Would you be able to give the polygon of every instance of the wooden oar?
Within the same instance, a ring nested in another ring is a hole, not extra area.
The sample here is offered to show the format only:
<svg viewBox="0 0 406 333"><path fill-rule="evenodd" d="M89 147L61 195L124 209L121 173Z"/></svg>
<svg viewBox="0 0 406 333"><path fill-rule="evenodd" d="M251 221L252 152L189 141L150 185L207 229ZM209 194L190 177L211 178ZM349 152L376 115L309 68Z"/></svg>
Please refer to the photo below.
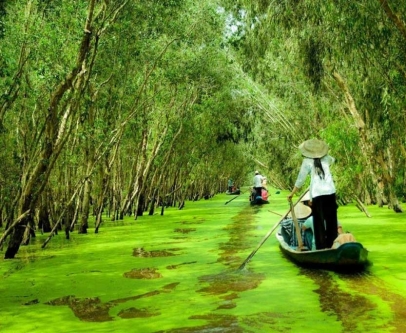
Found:
<svg viewBox="0 0 406 333"><path fill-rule="evenodd" d="M241 194L237 195L233 198L225 203L225 205L226 205L233 200L240 196L240 195Z"/></svg>
<svg viewBox="0 0 406 333"><path fill-rule="evenodd" d="M301 236L301 231L299 227L298 221L296 217L292 201L290 199L289 204L290 202L290 208L292 216L292 218L294 222L296 234L298 241L298 249L300 252L303 247L303 242Z"/></svg>
<svg viewBox="0 0 406 333"><path fill-rule="evenodd" d="M284 216L282 214L269 210L267 211L270 212L279 216Z"/></svg>
<svg viewBox="0 0 406 333"><path fill-rule="evenodd" d="M291 204L291 206L287 212L283 215L282 219L275 224L270 231L269 231L258 245L245 260L239 267L238 270L242 270L246 265L252 258L259 249L265 242L273 232L279 225L288 215L293 209L296 204L300 202L300 201L304 196L307 192L308 188L299 198L295 204Z"/></svg>

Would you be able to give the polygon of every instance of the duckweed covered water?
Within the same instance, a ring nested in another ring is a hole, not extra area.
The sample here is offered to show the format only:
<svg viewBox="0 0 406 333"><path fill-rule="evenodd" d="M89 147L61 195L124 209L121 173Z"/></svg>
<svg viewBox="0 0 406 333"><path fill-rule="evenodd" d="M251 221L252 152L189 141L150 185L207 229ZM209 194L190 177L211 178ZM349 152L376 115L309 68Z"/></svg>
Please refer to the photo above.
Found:
<svg viewBox="0 0 406 333"><path fill-rule="evenodd" d="M386 208L367 207L373 218L368 218L352 205L339 208L338 216L345 230L351 231L370 251L369 258L372 263L364 272L353 274L300 268L282 256L273 234L262 246L242 271L237 269L272 227L282 218L276 214L285 214L288 208L285 192L276 195L276 190L272 194L269 205L250 207L247 193L224 205L231 197L223 194L208 200L187 203L183 210L169 208L164 215L145 216L116 222L105 221L97 234L80 235L75 233L66 241L63 234L54 237L45 249L39 248L47 236L38 234L32 245L22 247L15 260L0 260L0 332L59 332L216 332L406 332L406 283L404 243L406 216L402 214L396 214Z"/></svg>

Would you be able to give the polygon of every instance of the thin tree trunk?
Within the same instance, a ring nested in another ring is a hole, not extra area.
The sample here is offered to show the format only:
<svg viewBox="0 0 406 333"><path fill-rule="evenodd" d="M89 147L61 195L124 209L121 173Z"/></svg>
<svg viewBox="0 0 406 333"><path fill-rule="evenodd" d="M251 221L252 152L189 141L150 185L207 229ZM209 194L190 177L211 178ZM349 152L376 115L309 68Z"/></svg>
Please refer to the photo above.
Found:
<svg viewBox="0 0 406 333"><path fill-rule="evenodd" d="M81 71L84 67L85 60L89 52L92 35L92 26L94 9L96 0L89 0L88 15L85 24L84 34L81 43L75 67L72 70L59 85L53 93L50 100L47 116L45 122L45 136L44 145L41 152L39 160L32 173L27 180L26 186L22 190L19 212L24 212L28 210L30 213L18 223L14 229L9 242L5 255L5 259L10 259L14 258L18 251L24 235L24 228L21 228L22 225L33 225L33 213L38 202L40 196L46 185L51 172L66 140L66 134L64 140L63 135L65 133L66 119L61 118L60 106L60 102L67 92L71 90L75 80L80 77ZM65 113L68 117L74 110L69 109Z"/></svg>

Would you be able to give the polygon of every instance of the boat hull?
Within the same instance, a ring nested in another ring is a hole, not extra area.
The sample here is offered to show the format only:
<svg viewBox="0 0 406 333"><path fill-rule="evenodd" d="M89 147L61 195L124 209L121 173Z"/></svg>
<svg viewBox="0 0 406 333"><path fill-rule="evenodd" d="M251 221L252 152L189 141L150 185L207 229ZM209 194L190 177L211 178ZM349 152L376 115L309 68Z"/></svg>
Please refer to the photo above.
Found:
<svg viewBox="0 0 406 333"><path fill-rule="evenodd" d="M296 263L302 266L324 268L340 269L341 268L362 268L368 263L368 252L361 243L355 242L351 242L343 244L336 249L327 249L311 251L297 251L293 249L284 241L283 237L279 232L276 236L280 244L280 248L284 255Z"/></svg>
<svg viewBox="0 0 406 333"><path fill-rule="evenodd" d="M268 200L264 200L261 198L257 198L255 199L250 201L250 204L253 205L258 205L269 204L269 201Z"/></svg>
<svg viewBox="0 0 406 333"><path fill-rule="evenodd" d="M240 189L237 189L231 192L229 191L226 191L226 194L229 195L239 195L241 193Z"/></svg>

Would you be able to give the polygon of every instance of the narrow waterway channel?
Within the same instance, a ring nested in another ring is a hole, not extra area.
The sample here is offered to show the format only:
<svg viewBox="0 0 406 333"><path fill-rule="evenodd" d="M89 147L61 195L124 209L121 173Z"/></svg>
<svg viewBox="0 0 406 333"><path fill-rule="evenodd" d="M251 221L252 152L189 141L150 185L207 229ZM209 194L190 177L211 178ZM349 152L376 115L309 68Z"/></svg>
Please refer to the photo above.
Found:
<svg viewBox="0 0 406 333"><path fill-rule="evenodd" d="M128 332L339 332L406 332L406 275L403 268L405 255L400 249L406 217L371 206L373 218L369 219L352 206L339 208L339 218L345 229L349 228L370 251L371 264L365 271L352 274L301 268L292 263L281 254L273 234L263 245L242 271L237 269L280 218L276 213L284 214L288 207L284 194L272 194L270 205L251 207L245 194L228 203L230 196L220 195L208 200L188 203L183 210L167 209L165 216L144 216L135 221L107 222L102 227L99 234L75 235L68 242L58 235L44 251L39 248L46 235L39 235L33 245L23 248L18 259L12 261L0 260L1 287L0 326L1 332Z"/></svg>

